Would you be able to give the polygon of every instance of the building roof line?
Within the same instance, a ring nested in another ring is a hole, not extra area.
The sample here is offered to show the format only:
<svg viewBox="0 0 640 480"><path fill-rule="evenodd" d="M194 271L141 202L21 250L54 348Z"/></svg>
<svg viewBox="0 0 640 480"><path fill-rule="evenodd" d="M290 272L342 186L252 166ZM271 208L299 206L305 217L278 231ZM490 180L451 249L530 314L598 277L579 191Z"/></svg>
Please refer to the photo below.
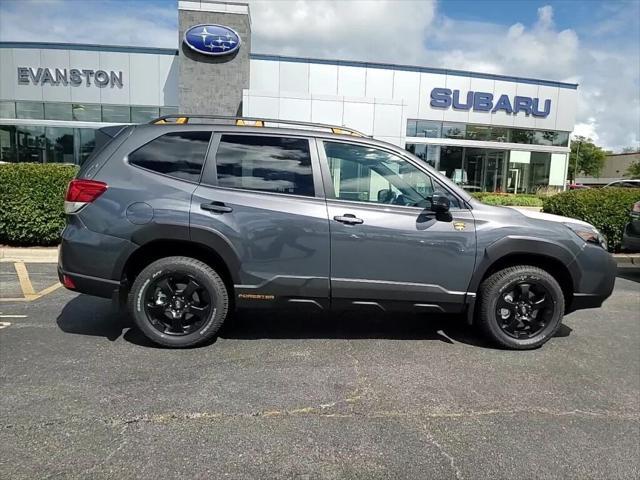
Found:
<svg viewBox="0 0 640 480"><path fill-rule="evenodd" d="M333 59L325 59L252 53L249 58L257 60L279 61L287 62L325 64L343 66L350 66L366 68L390 69L426 73L434 73L457 76L524 83L570 89L577 89L578 84L531 78L442 68L408 65ZM178 55L178 49L109 45L60 43L27 42L0 42L0 48L64 49L73 50L97 51L131 53L141 53L167 55Z"/></svg>
<svg viewBox="0 0 640 480"><path fill-rule="evenodd" d="M350 66L371 68L388 69L427 73L435 73L458 76L515 82L549 86L570 89L577 89L578 84L556 81L506 75L485 73L442 68L397 64L344 60L333 60L288 56L276 55L252 53L250 59L305 63L328 64L342 66Z"/></svg>
<svg viewBox="0 0 640 480"><path fill-rule="evenodd" d="M64 43L25 42L0 42L0 48L20 48L43 49L54 49L73 50L96 51L115 52L126 53L141 53L167 55L178 55L178 50L176 49L149 47L139 47L112 45L86 44Z"/></svg>

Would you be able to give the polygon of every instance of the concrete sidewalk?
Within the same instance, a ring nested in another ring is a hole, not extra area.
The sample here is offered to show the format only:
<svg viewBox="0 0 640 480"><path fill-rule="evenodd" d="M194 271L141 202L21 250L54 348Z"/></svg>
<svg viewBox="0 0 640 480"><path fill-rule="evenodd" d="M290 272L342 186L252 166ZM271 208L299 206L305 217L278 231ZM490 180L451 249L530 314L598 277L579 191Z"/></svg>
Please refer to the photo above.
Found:
<svg viewBox="0 0 640 480"><path fill-rule="evenodd" d="M0 246L0 262L12 262L35 263L57 263L58 259L58 247L20 247Z"/></svg>
<svg viewBox="0 0 640 480"><path fill-rule="evenodd" d="M0 262L12 262L35 263L57 263L58 259L58 247L28 247L22 248L18 247L0 246ZM614 254L618 267L629 268L640 268L640 253L622 253L618 254Z"/></svg>

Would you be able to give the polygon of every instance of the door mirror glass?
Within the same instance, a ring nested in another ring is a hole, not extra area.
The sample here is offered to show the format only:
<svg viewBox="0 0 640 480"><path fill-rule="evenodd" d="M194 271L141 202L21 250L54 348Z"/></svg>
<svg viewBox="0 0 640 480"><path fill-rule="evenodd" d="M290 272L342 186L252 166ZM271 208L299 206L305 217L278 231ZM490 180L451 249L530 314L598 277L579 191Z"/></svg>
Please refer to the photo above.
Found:
<svg viewBox="0 0 640 480"><path fill-rule="evenodd" d="M433 194L431 202L431 211L438 213L445 213L449 212L450 208L450 201L448 197L444 195L438 194Z"/></svg>

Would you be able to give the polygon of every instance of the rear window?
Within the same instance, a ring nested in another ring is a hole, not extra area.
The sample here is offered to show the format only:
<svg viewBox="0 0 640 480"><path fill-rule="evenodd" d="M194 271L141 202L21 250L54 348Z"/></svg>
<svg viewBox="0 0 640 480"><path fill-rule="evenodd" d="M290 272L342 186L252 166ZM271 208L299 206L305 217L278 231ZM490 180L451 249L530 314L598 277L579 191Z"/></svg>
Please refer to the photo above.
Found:
<svg viewBox="0 0 640 480"><path fill-rule="evenodd" d="M305 196L314 196L314 190L309 143L308 139L251 135L222 135L216 158L218 186L281 193Z"/></svg>
<svg viewBox="0 0 640 480"><path fill-rule="evenodd" d="M200 131L188 131L168 133L153 140L128 155L129 163L152 171L185 180L198 182L212 132Z"/></svg>

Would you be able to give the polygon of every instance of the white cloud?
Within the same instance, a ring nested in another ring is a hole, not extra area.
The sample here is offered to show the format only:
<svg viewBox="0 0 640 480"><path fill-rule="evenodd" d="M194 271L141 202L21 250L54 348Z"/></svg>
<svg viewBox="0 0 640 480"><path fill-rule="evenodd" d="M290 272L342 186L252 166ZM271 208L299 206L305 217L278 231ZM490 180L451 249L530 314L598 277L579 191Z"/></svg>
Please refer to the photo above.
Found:
<svg viewBox="0 0 640 480"><path fill-rule="evenodd" d="M251 1L253 52L259 52L384 62L415 63L424 58L423 45L427 27L433 22L436 7L434 1L395 1L391 0L338 2L325 0L307 1Z"/></svg>

